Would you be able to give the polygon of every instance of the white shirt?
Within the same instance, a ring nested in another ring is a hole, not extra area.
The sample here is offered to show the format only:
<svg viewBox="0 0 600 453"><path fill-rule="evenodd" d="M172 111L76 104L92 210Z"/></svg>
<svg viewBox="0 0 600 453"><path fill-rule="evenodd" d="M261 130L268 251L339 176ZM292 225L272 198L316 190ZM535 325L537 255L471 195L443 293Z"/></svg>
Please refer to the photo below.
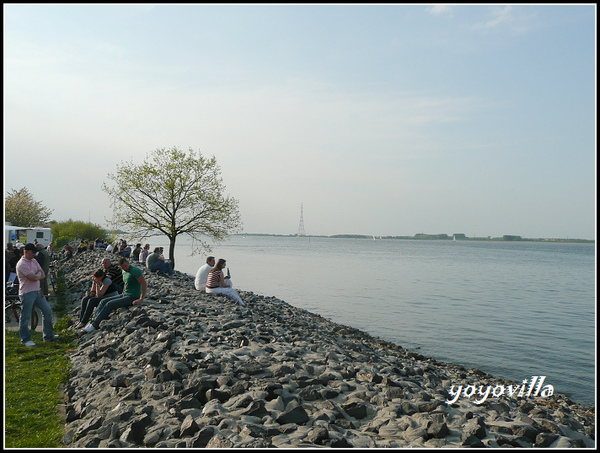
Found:
<svg viewBox="0 0 600 453"><path fill-rule="evenodd" d="M204 264L197 272L195 279L195 288L200 291L204 291L206 286L207 278L210 271L213 267L208 264Z"/></svg>

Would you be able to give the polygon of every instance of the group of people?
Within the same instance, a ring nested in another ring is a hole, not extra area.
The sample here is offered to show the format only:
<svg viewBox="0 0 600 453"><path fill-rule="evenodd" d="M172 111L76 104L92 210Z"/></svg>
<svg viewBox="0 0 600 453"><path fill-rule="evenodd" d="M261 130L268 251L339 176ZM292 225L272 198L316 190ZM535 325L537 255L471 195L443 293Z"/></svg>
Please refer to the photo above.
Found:
<svg viewBox="0 0 600 453"><path fill-rule="evenodd" d="M142 247L141 243L137 243L135 247L131 247L125 240L121 240L114 245L108 245L106 251L116 254L119 256L128 258L135 264L143 265L152 271L154 271L172 276L174 275L174 271L171 262L164 257L164 247L155 247L152 253L150 253L150 244L146 244Z"/></svg>
<svg viewBox="0 0 600 453"><path fill-rule="evenodd" d="M164 273L172 276L174 272L169 261L164 259L162 247L156 247L151 255L148 243L143 249L139 243L135 249L139 248L136 261L132 256L133 251L129 252L129 256L121 255L115 265L108 256L101 261L102 268L94 272L81 303L79 323L74 327L84 333L91 332L100 328L100 323L107 318L113 310L142 303L146 295L148 287L141 268L130 263L130 256L134 264L143 263L151 270ZM35 347L28 325L34 306L41 311L43 319L43 341L52 341L59 337L54 334L52 322L52 310L46 298L48 294L46 278L51 257L41 244L30 244L18 247L7 246L6 257L7 271L14 270L15 278L19 285L19 296L22 306L19 330L22 344ZM208 294L224 294L233 299L242 306L246 306L232 285L228 270L225 276L226 260L222 259L217 260L212 256L208 256L205 264L198 270L195 280L195 288ZM15 265L10 267L9 261Z"/></svg>
<svg viewBox="0 0 600 453"><path fill-rule="evenodd" d="M109 258L103 258L102 267L92 275L92 282L82 301L79 323L75 327L85 333L92 332L100 328L100 322L107 318L112 311L119 308L136 305L143 301L147 291L147 283L140 268L132 265L124 255L118 260L119 273ZM210 255L195 277L195 288L210 294L224 294L236 300L240 305L246 306L233 287L230 277L223 274L223 270L226 266L226 260L220 259L215 264L215 258ZM158 247L153 254L160 252Z"/></svg>
<svg viewBox="0 0 600 453"><path fill-rule="evenodd" d="M99 329L101 321L107 319L111 312L116 309L135 305L142 303L146 295L147 289L147 283L140 268L132 265L126 257L122 256L114 266L109 258L104 258L102 262L102 269L97 270L92 276L92 282L89 286L83 299L80 314L80 322L75 327L85 333Z"/></svg>

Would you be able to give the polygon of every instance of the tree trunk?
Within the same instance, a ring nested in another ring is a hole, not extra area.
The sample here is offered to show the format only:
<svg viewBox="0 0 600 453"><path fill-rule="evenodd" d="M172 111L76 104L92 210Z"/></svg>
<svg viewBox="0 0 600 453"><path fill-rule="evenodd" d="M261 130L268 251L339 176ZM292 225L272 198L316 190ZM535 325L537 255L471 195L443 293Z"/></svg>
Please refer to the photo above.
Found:
<svg viewBox="0 0 600 453"><path fill-rule="evenodd" d="M175 253L174 255L175 248L176 236L172 236L174 237L170 237L169 254L170 259L173 270L175 270Z"/></svg>

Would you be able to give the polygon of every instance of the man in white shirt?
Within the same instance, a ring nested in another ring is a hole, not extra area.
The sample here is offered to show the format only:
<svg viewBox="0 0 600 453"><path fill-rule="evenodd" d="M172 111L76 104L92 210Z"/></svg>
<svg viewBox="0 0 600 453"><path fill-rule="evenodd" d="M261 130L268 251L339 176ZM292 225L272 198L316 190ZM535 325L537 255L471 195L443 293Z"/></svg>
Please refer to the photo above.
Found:
<svg viewBox="0 0 600 453"><path fill-rule="evenodd" d="M199 268L196 275L195 280L195 288L200 291L205 291L208 274L215 264L215 259L213 256L209 256L206 260L206 264Z"/></svg>

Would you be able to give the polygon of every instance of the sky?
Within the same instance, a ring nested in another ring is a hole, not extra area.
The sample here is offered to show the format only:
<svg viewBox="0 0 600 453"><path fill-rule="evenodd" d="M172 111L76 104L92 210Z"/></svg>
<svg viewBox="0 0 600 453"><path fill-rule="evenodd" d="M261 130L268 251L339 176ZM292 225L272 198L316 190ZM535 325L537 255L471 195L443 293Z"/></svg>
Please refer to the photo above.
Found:
<svg viewBox="0 0 600 453"><path fill-rule="evenodd" d="M497 237L510 234L530 238L596 238L596 4L562 5L363 5L43 4L4 4L4 191L27 188L34 198L53 210L52 220L81 220L107 227L113 218L107 194L100 188L124 161L140 163L157 148L191 149L217 158L227 195L238 199L244 233L297 234L303 205L304 228L307 235L353 234L411 236L418 233Z"/></svg>

